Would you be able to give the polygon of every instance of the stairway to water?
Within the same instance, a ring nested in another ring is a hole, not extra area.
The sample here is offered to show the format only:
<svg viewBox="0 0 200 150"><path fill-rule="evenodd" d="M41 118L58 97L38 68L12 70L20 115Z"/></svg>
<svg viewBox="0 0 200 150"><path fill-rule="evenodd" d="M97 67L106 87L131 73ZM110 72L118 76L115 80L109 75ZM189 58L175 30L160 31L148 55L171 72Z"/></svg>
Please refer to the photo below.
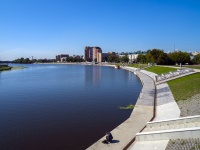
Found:
<svg viewBox="0 0 200 150"><path fill-rule="evenodd" d="M146 127L141 133L137 133L136 136L136 141L151 141L162 140L179 139L198 138L200 138L200 116L189 116L191 117L186 117L174 119L165 120L150 122L147 123Z"/></svg>

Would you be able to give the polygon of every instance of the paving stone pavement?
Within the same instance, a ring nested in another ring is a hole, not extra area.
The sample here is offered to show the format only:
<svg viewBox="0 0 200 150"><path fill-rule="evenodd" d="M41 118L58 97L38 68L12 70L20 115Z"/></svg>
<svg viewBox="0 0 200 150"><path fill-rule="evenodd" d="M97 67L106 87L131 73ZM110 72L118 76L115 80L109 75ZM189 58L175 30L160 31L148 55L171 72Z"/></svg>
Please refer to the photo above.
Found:
<svg viewBox="0 0 200 150"><path fill-rule="evenodd" d="M191 138L189 139L178 139L174 140L174 139L169 141L168 146L167 144L166 150L199 150L200 148L200 138Z"/></svg>
<svg viewBox="0 0 200 150"><path fill-rule="evenodd" d="M159 141L141 141L137 142L137 144L133 145L135 146L129 149L131 150L165 150L165 149L167 146L169 140L163 140Z"/></svg>

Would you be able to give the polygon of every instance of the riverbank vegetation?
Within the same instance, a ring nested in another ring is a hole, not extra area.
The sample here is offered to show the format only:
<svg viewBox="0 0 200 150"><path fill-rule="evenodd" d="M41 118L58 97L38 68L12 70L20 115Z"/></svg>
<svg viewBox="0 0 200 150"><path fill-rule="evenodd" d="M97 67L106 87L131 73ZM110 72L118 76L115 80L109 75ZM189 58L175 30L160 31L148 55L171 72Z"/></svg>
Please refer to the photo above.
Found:
<svg viewBox="0 0 200 150"><path fill-rule="evenodd" d="M17 70L26 68L28 67L20 66L9 66L5 67L0 67L0 71L13 70Z"/></svg>
<svg viewBox="0 0 200 150"><path fill-rule="evenodd" d="M126 110L133 109L135 106L133 104L129 104L129 105L121 107L119 107L119 109Z"/></svg>
<svg viewBox="0 0 200 150"><path fill-rule="evenodd" d="M176 101L183 100L185 100L195 95L200 93L200 73L195 73L197 74L194 74L180 78L167 82L169 86Z"/></svg>
<svg viewBox="0 0 200 150"><path fill-rule="evenodd" d="M13 68L9 66L5 66L7 67L0 67L0 71L11 70Z"/></svg>
<svg viewBox="0 0 200 150"><path fill-rule="evenodd" d="M14 66L13 65L12 70L18 70L26 68L27 68L29 67L19 66Z"/></svg>

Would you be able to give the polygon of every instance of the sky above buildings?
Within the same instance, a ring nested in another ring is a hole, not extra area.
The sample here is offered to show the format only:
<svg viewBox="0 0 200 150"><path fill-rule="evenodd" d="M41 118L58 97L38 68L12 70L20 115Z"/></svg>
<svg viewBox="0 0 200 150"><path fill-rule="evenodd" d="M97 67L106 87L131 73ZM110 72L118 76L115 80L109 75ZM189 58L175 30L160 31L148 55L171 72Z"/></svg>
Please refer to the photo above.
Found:
<svg viewBox="0 0 200 150"><path fill-rule="evenodd" d="M200 0L0 0L0 60L11 60L23 57L27 58L33 56L38 59L41 58L55 58L56 54L84 55L84 46L98 46L102 48L103 52L115 51L116 52L133 52L139 50L145 51L149 49L157 48L162 49L167 52L174 50L174 44L176 49L183 51L200 51Z"/></svg>

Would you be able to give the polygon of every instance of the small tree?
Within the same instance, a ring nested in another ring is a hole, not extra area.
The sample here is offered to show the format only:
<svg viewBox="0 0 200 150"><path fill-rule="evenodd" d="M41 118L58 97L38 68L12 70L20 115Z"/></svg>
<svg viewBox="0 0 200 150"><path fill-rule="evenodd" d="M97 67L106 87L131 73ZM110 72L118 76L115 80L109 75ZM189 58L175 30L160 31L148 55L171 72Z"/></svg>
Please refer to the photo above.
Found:
<svg viewBox="0 0 200 150"><path fill-rule="evenodd" d="M137 58L137 62L144 63L146 63L146 56L142 54L139 54Z"/></svg>
<svg viewBox="0 0 200 150"><path fill-rule="evenodd" d="M122 56L120 59L122 63L123 62L128 63L129 62L129 58L128 55L124 55L126 56Z"/></svg>
<svg viewBox="0 0 200 150"><path fill-rule="evenodd" d="M198 64L200 64L200 54L196 54L198 55L194 56L193 61L192 59L193 63Z"/></svg>
<svg viewBox="0 0 200 150"><path fill-rule="evenodd" d="M110 54L112 55L108 56L108 61L111 62L118 62L119 60L119 56L118 56L114 54Z"/></svg>
<svg viewBox="0 0 200 150"><path fill-rule="evenodd" d="M183 52L179 51L180 52L175 52L168 54L169 58L175 63L181 64L180 63L182 64L191 62L190 61L190 57L188 53L187 52Z"/></svg>

